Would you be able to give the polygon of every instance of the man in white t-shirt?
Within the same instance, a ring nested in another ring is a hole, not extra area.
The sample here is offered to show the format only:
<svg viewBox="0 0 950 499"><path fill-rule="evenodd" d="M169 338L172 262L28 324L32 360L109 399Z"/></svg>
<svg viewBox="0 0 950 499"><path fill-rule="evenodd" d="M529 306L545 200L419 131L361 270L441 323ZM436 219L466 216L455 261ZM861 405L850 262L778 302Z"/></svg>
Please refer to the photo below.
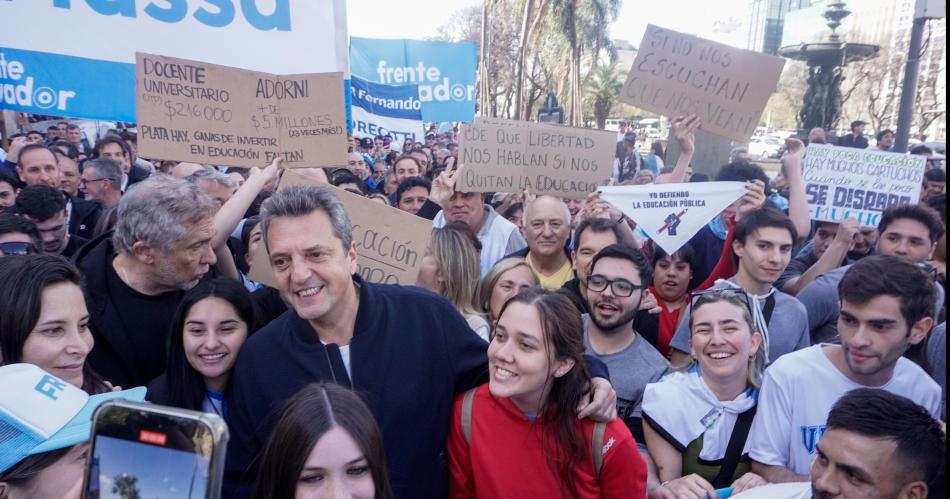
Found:
<svg viewBox="0 0 950 499"><path fill-rule="evenodd" d="M940 422L931 416L927 410L904 397L883 390L862 388L848 392L835 403L828 416L825 435L817 446L815 458L810 466L810 481L769 485L753 489L733 497L737 499L761 499L858 498L875 497L882 498L945 497L940 489L946 489L939 476L944 460L946 436Z"/></svg>
<svg viewBox="0 0 950 499"><path fill-rule="evenodd" d="M877 388L905 396L925 408L935 417L939 417L941 395L939 386L918 366L902 356L908 348L924 340L933 325L934 286L931 279L917 266L902 258L888 255L880 255L866 258L853 265L838 284L841 307L838 323L841 345L821 344L783 356L768 368L763 379L757 414L750 433L753 471L771 482L805 481L818 441L826 431L825 421L833 404L849 390L866 387Z"/></svg>

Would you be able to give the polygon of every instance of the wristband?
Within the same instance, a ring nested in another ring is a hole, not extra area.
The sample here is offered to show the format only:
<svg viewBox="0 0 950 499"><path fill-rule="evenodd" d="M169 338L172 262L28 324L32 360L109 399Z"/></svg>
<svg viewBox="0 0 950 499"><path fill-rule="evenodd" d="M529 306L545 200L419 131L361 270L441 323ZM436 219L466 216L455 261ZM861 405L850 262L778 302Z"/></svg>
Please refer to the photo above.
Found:
<svg viewBox="0 0 950 499"><path fill-rule="evenodd" d="M627 219L627 217L625 213L622 213L621 217L616 221L616 224L619 224L623 222Z"/></svg>

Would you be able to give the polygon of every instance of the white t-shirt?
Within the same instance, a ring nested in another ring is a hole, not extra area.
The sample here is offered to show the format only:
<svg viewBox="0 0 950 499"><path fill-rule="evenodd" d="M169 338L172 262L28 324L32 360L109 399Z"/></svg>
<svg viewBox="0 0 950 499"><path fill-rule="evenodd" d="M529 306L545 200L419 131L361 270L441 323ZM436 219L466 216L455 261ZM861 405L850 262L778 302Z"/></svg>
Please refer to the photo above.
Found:
<svg viewBox="0 0 950 499"><path fill-rule="evenodd" d="M834 403L848 391L865 387L847 378L828 358L822 347L840 348L840 346L820 344L782 356L766 370L760 392L757 413L750 432L751 448L749 455L754 460L767 465L783 466L798 474L807 476L817 442L825 432L827 417ZM889 382L879 388L905 397L926 408L933 417L940 417L941 389L920 367L905 358L899 358Z"/></svg>

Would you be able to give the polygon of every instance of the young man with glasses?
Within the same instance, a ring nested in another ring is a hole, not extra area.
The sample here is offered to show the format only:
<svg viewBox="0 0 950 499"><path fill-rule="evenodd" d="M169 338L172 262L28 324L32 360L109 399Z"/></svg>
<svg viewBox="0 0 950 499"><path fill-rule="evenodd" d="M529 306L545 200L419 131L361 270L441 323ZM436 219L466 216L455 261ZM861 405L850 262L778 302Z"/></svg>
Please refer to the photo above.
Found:
<svg viewBox="0 0 950 499"><path fill-rule="evenodd" d="M765 372L759 399L759 407L751 431L750 457L753 461L753 471L772 482L805 481L819 441L827 430L826 421L830 410L837 400L850 391L859 388L875 388L901 395L922 406L935 418L940 416L941 389L924 370L902 355L911 347L924 341L933 324L934 285L917 265L899 257L888 255L866 257L850 267L839 283L840 311L838 318L839 344L819 344L783 357Z"/></svg>
<svg viewBox="0 0 950 499"><path fill-rule="evenodd" d="M23 217L10 213L0 213L0 257L7 255L26 255L38 253L38 249L42 246L40 234L35 224Z"/></svg>
<svg viewBox="0 0 950 499"><path fill-rule="evenodd" d="M650 279L648 263L640 252L619 244L612 244L601 249L592 259L585 292L589 314L583 315L584 328L584 341L587 355L596 358L606 364L611 376L611 382L617 394L617 411L639 443L644 442L641 420L641 403L645 385L658 381L669 372L669 364L647 339L636 330L636 318L640 308L643 290L649 285Z"/></svg>
<svg viewBox="0 0 950 499"><path fill-rule="evenodd" d="M784 214L775 209L765 208L747 214L736 224L732 249L738 260L737 273L733 279L717 281L712 289L737 288L744 290L751 298L753 318L760 329L768 349L766 363L770 364L783 355L810 346L810 340L806 308L792 296L784 293L773 287L773 283L780 277L790 260L792 247L797 235L793 222ZM687 311L671 341L671 364L675 366L688 364L689 358L689 311Z"/></svg>

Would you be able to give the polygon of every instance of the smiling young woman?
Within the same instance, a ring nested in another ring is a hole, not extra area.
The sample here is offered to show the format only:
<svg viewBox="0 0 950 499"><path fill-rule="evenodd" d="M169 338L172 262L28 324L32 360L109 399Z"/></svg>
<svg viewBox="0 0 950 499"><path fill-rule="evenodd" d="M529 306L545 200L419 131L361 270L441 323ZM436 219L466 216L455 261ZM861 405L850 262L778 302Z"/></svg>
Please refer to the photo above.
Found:
<svg viewBox="0 0 950 499"><path fill-rule="evenodd" d="M537 288L530 288L517 294L502 306L488 351L489 365L489 382L460 397L455 404L449 438L451 493L452 498L497 497L571 497L584 498L645 497L646 466L627 427L619 418L604 426L576 418L575 409L589 386L590 380L583 354L582 325L567 297Z"/></svg>
<svg viewBox="0 0 950 499"><path fill-rule="evenodd" d="M677 497L701 497L706 493L716 496L715 489L731 486L738 492L767 483L751 471L747 452L749 428L755 413L757 392L766 354L762 335L756 330L748 304L749 297L740 290L711 290L693 295L690 313L690 346L693 362L682 371L671 374L659 382L647 385L643 399L643 427L648 450L657 467L662 487Z"/></svg>
<svg viewBox="0 0 950 499"><path fill-rule="evenodd" d="M187 292L173 319L170 337L167 368L165 372L148 385L148 400L165 405L220 414L226 414L225 396L231 372L240 350L248 336L257 326L255 306L248 291L238 281L227 278L217 278L199 284Z"/></svg>

